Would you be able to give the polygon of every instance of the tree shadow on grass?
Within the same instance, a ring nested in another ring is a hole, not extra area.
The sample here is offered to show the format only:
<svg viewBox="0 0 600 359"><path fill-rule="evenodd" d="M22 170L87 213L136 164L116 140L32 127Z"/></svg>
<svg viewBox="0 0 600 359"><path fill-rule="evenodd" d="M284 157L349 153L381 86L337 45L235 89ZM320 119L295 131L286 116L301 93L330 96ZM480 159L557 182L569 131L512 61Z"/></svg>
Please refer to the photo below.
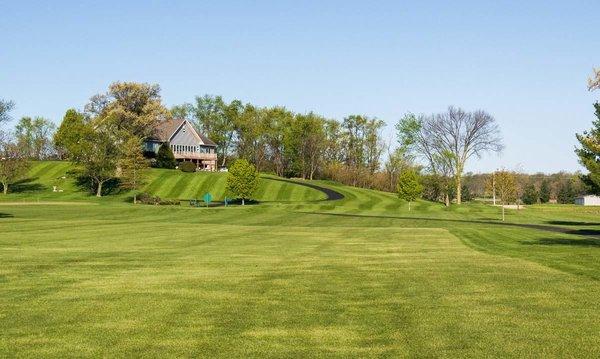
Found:
<svg viewBox="0 0 600 359"><path fill-rule="evenodd" d="M540 238L542 239L524 241L520 241L521 244L526 245L540 245L544 246L561 245L573 246L590 247L600 247L600 239L586 238L579 239L557 238Z"/></svg>
<svg viewBox="0 0 600 359"><path fill-rule="evenodd" d="M600 225L600 223L595 222L591 222L571 221L563 221L557 220L559 221L547 221L546 223L554 225L573 226L596 226Z"/></svg>
<svg viewBox="0 0 600 359"><path fill-rule="evenodd" d="M485 225L492 225L533 229L549 232L582 236L598 236L600 239L600 230L588 229L575 229L539 224L515 223L496 221L488 219L479 219L475 220L459 219L436 218L420 217L397 216L379 215L368 215L341 213L321 212L306 212L300 211L300 213L322 215L359 218L375 218L420 221L434 222L461 223Z"/></svg>
<svg viewBox="0 0 600 359"><path fill-rule="evenodd" d="M34 182L39 178L35 177L33 178L26 178L21 180L14 183L9 186L9 192L14 193L37 192L49 189L47 187L39 183Z"/></svg>
<svg viewBox="0 0 600 359"><path fill-rule="evenodd" d="M0 213L0 219L7 218L13 218L14 216L14 215L6 213Z"/></svg>

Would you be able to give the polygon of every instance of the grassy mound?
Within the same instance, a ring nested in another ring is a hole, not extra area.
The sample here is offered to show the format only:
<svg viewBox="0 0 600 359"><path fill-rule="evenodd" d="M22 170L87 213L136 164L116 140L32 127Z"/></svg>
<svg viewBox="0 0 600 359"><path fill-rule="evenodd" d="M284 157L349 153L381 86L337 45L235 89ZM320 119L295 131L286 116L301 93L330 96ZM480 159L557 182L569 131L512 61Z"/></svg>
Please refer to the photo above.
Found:
<svg viewBox="0 0 600 359"><path fill-rule="evenodd" d="M77 200L94 198L90 193L76 183L74 172L75 166L67 161L41 161L34 162L26 178L10 188L10 195L0 199L10 200ZM193 198L200 199L205 193L210 192L214 200L219 201L224 198L227 173L214 173L210 172L186 173L177 170L155 169L150 169L143 192L162 198L188 200ZM254 198L262 202L273 201L285 202L294 201L312 201L326 199L325 195L317 190L296 184L279 181L275 177L263 175L260 180L258 189ZM105 199L125 200L131 193L121 192L109 196ZM53 191L56 186L57 192Z"/></svg>

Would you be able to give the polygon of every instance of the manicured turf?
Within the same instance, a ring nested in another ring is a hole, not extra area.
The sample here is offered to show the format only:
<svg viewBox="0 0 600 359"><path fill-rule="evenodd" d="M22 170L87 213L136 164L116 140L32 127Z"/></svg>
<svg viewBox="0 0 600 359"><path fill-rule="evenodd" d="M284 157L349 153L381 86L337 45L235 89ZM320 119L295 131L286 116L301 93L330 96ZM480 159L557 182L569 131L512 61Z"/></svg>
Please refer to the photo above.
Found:
<svg viewBox="0 0 600 359"><path fill-rule="evenodd" d="M72 171L74 167L71 163L64 161L42 161L33 163L26 179L11 188L11 194L6 198L0 196L0 200L27 200L31 199L40 200L91 200L93 196L90 191L77 185ZM182 200L201 199L205 193L210 192L216 202L224 199L227 173L213 173L209 172L185 173L178 170L150 169L146 179L146 183L142 191L166 199L177 199ZM260 180L258 189L254 198L262 202L269 201L312 201L321 200L326 197L323 193L304 186L273 180L274 176L263 175ZM129 192L109 196L108 199L122 201L130 197ZM62 192L53 192L54 185Z"/></svg>
<svg viewBox="0 0 600 359"><path fill-rule="evenodd" d="M409 213L406 204L390 194L353 188L317 181L346 195L342 201L269 203L247 207L207 208L136 206L110 199L71 204L0 204L0 356L64 356L345 357L596 357L600 355L600 312L598 308L600 269L600 240L595 237L600 226L596 210L554 205L509 212L510 227L499 222L499 210L479 203L446 209L437 204L418 202ZM571 229L571 234L515 226L524 223ZM184 179L169 182L185 188Z"/></svg>

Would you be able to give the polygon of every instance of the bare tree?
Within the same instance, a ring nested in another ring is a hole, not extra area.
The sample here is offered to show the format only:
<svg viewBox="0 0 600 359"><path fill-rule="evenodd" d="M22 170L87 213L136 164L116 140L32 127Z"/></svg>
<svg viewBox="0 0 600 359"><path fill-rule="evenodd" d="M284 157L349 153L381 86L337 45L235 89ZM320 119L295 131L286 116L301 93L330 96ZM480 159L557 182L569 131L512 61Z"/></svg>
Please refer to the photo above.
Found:
<svg viewBox="0 0 600 359"><path fill-rule="evenodd" d="M596 69L594 68L593 70L594 74L592 77L588 78L588 89L591 91L600 89L600 69Z"/></svg>
<svg viewBox="0 0 600 359"><path fill-rule="evenodd" d="M430 133L433 138L433 143L439 152L448 152L453 155L452 164L453 173L455 178L456 192L456 203L460 205L461 201L462 176L466 164L469 159L474 156L480 158L485 152L500 152L503 148L501 141L499 128L493 116L481 110L469 113L459 108L455 108L451 106L446 113L436 115L429 124L431 126Z"/></svg>

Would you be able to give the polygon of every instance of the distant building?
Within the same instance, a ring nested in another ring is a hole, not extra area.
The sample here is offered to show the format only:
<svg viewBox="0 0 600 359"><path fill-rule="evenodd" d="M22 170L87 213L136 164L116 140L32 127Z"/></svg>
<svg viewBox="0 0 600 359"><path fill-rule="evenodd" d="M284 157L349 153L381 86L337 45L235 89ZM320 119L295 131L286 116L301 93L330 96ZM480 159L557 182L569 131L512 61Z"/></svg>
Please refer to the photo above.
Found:
<svg viewBox="0 0 600 359"><path fill-rule="evenodd" d="M575 204L577 205L590 206L600 206L600 197L595 195L586 195L584 196L576 197L575 200Z"/></svg>
<svg viewBox="0 0 600 359"><path fill-rule="evenodd" d="M174 120L162 121L157 128L155 135L145 141L144 147L145 151L157 153L160 146L164 143L169 143L170 146L176 160L180 162L187 161L195 163L198 169L213 171L217 170L217 161L216 144L210 139L196 131L193 125L186 120Z"/></svg>

